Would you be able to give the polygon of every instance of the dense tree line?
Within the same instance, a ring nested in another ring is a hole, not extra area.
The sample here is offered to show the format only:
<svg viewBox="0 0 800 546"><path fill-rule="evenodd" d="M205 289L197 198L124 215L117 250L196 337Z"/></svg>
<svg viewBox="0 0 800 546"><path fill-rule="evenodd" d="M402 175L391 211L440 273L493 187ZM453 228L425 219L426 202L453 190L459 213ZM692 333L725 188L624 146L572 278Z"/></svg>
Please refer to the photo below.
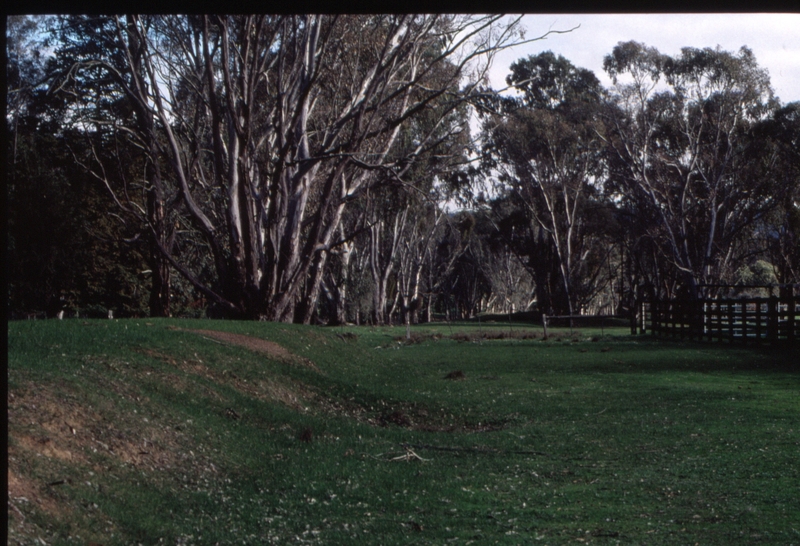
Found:
<svg viewBox="0 0 800 546"><path fill-rule="evenodd" d="M604 66L614 85L606 90L592 73L549 51L521 59L510 66L508 94L485 87L485 74L494 53L522 40L517 21L493 16L406 15L364 16L127 16L9 17L7 34L8 296L11 315L68 313L165 316L184 315L334 323L349 322L382 324L522 311L563 314L623 312L644 295L697 297L713 293L717 284L800 283L800 103L782 105L772 94L768 76L745 46L739 52L686 48L674 58L637 42L621 42L606 56Z"/></svg>

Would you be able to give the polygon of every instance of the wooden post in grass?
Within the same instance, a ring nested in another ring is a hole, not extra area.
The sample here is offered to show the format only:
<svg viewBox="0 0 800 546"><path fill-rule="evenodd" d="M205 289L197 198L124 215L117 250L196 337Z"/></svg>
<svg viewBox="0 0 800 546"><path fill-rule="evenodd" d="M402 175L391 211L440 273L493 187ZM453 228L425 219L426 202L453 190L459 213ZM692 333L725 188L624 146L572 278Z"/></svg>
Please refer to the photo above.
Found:
<svg viewBox="0 0 800 546"><path fill-rule="evenodd" d="M411 338L410 331L410 311L409 309L405 309L405 313L406 333L406 342L410 342ZM407 297L405 301L408 301Z"/></svg>
<svg viewBox="0 0 800 546"><path fill-rule="evenodd" d="M735 342L735 334L734 330L735 320L735 308L733 300L728 300L728 320L729 340L730 344Z"/></svg>
<svg viewBox="0 0 800 546"><path fill-rule="evenodd" d="M760 344L762 340L762 323L763 319L762 312L762 302L760 298L755 301L755 319L756 339L756 343Z"/></svg>
<svg viewBox="0 0 800 546"><path fill-rule="evenodd" d="M546 339L548 338L547 329L547 315L543 313L542 318L544 333L544 339Z"/></svg>
<svg viewBox="0 0 800 546"><path fill-rule="evenodd" d="M786 285L786 296L788 316L787 317L787 333L788 343L792 344L796 343L796 328L795 324L796 320L796 304L793 285Z"/></svg>
<svg viewBox="0 0 800 546"><path fill-rule="evenodd" d="M637 335L637 326L636 311L638 306L637 302L631 307L629 320L630 324L630 329L631 335Z"/></svg>
<svg viewBox="0 0 800 546"><path fill-rule="evenodd" d="M742 340L745 345L747 344L748 325L747 306L746 300L741 300L741 320Z"/></svg>
<svg viewBox="0 0 800 546"><path fill-rule="evenodd" d="M651 334L658 335L660 330L660 312L659 303L657 299L652 299L650 306L651 330Z"/></svg>
<svg viewBox="0 0 800 546"><path fill-rule="evenodd" d="M767 338L769 342L774 344L777 341L779 332L778 329L779 328L778 299L775 295L770 295L768 302L767 317Z"/></svg>
<svg viewBox="0 0 800 546"><path fill-rule="evenodd" d="M671 312L671 316L670 318L672 326L672 330L673 338L679 331L680 335L681 340L682 339L683 331L683 324L678 322L678 310L679 304L674 301L668 304ZM677 328L680 323L680 330Z"/></svg>

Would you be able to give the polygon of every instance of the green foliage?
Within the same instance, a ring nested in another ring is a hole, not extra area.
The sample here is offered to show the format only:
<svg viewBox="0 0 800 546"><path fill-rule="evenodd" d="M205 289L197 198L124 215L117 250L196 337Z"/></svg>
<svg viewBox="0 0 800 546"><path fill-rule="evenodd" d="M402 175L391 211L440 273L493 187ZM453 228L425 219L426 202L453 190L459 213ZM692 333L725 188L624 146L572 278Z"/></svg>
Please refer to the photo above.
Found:
<svg viewBox="0 0 800 546"><path fill-rule="evenodd" d="M599 80L591 71L575 66L561 55L556 56L550 50L537 55L518 60L510 66L511 74L505 79L509 86L513 86L522 93L522 103L532 109L554 109L578 102L590 102L598 100L602 92Z"/></svg>
<svg viewBox="0 0 800 546"><path fill-rule="evenodd" d="M753 174L775 177L775 198L779 205L772 213L764 216L759 233L765 241L770 262L774 263L778 280L783 283L797 283L800 279L800 103L793 102L778 109L755 129L751 146L753 150L753 164L760 168Z"/></svg>
<svg viewBox="0 0 800 546"><path fill-rule="evenodd" d="M604 67L614 83L605 117L610 186L631 207L642 225L648 226L648 236L658 249L646 269L657 270L659 279L651 279L651 283L695 297L701 294L698 285L730 282L742 261L765 250L754 243L762 219L777 207L786 186L775 178L786 170L767 159L773 153L759 148L758 133L762 131L764 118L777 107L766 71L758 65L750 49L743 47L737 52L708 48L682 48L680 55L668 56L637 42L620 42L604 60Z"/></svg>
<svg viewBox="0 0 800 546"><path fill-rule="evenodd" d="M774 295L778 295L766 287L779 284L775 272L775 266L764 260L758 260L751 264L742 266L737 272L737 284L746 285L760 288L750 288L743 292L754 297L767 297L771 291Z"/></svg>
<svg viewBox="0 0 800 546"><path fill-rule="evenodd" d="M91 307L104 316L110 308L119 316L146 314L147 284L139 272L145 269L140 245L123 241L136 235L116 216L107 214L112 204L101 185L73 163L70 149L63 138L40 130L33 118L22 118L11 137L16 140L14 157L9 149L8 199L10 203L8 221L8 255L9 309L13 317L29 313L53 315L62 310L69 314ZM80 143L72 142L73 150Z"/></svg>
<svg viewBox="0 0 800 546"><path fill-rule="evenodd" d="M775 275L775 269L773 265L763 260L758 260L750 265L742 267L739 271L739 279L742 284L761 285L766 285L777 284L777 279Z"/></svg>
<svg viewBox="0 0 800 546"><path fill-rule="evenodd" d="M574 314L594 300L604 285L611 241L608 236L611 226L604 222L602 211L613 207L602 190L605 165L601 135L605 131L599 119L604 94L598 80L589 70L575 67L563 57L545 52L513 63L507 81L521 93L521 97L509 101L504 112L489 117L484 125L486 144L484 171L494 182L498 197L505 204L494 211L514 205L520 209L512 221L524 237L523 243L517 235L517 252L526 258L536 278L538 306L541 313ZM506 218L499 217L496 221L507 226ZM514 239L513 233L504 232L504 238Z"/></svg>
<svg viewBox="0 0 800 546"><path fill-rule="evenodd" d="M337 323L425 317L431 312L457 317L538 306L537 313L626 312L643 292L699 295L698 284L800 282L800 105L780 105L752 51L686 47L672 57L638 42L619 42L603 62L615 86L605 90L594 74L549 51L512 62L507 80L514 96L484 89L463 62L476 52L506 48L517 24L495 17L442 15L274 16L70 16L10 16L7 21L8 300L11 317L66 314L134 316L228 316ZM471 107L484 121L481 150L469 131ZM318 59L277 53L310 47ZM775 266L773 277L751 268L762 260ZM402 229L390 234L394 218L403 218ZM305 73L308 80L280 76ZM469 33L477 42L456 39Z"/></svg>

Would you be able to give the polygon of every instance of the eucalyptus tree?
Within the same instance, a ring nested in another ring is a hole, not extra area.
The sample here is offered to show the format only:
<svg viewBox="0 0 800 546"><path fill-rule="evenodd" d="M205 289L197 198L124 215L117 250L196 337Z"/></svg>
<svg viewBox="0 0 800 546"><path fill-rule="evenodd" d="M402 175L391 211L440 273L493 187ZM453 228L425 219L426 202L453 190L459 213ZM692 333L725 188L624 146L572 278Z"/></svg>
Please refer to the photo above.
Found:
<svg viewBox="0 0 800 546"><path fill-rule="evenodd" d="M701 292L697 285L714 283L730 278L741 256L740 251L748 227L775 205L771 178L750 176L746 146L748 132L769 114L774 102L767 72L759 67L751 50L744 46L736 53L715 49L683 48L678 56L671 57L641 43L627 42L618 44L604 60L604 67L614 83L611 105L606 112L606 140L619 199L633 202L643 223L650 223L649 233L687 294L697 297Z"/></svg>
<svg viewBox="0 0 800 546"><path fill-rule="evenodd" d="M772 261L776 265L779 281L786 284L800 284L800 102L793 102L777 110L773 115L774 134L779 146L779 158L775 176L783 189L781 193L780 220L776 223L778 227L778 240L774 246L776 257Z"/></svg>
<svg viewBox="0 0 800 546"><path fill-rule="evenodd" d="M369 262L372 279L373 299L373 324L382 325L388 323L393 311L387 306L389 293L389 285L392 273L396 265L395 258L400 247L402 234L405 230L409 211L409 206L403 206L397 207L390 204L391 196L382 196L377 199L378 203L368 207L371 212L369 246Z"/></svg>
<svg viewBox="0 0 800 546"><path fill-rule="evenodd" d="M177 188L171 177L161 129L152 115L154 109L153 90L148 84L148 70L145 41L128 18L74 15L56 18L47 43L55 49L47 67L50 100L59 104L61 134L71 149L74 160L84 171L102 183L117 206L106 211L107 216L119 219L126 229L139 229L131 241L146 240L150 282L149 313L154 316L169 316L172 296L170 263L162 248L172 254L179 229Z"/></svg>
<svg viewBox="0 0 800 546"><path fill-rule="evenodd" d="M435 130L422 136L416 147L401 156L392 154L402 126L437 103L435 127L446 122L449 114L470 100L494 53L519 39L518 21L498 16L457 15L147 16L130 15L105 18L84 40L81 56L62 55L60 70L54 72L52 89L80 97L92 86L105 86L103 94L124 98L133 116L112 116L113 108L106 108L108 129L139 147L146 159L141 184L148 196L145 200L111 183L107 168L87 163L112 192L120 208L138 215L151 233L157 254L227 315L308 322L314 314L329 254L342 239L340 225L346 208L382 179L403 181L418 155L436 139ZM210 259L200 264L186 258L188 248L206 248ZM85 116L75 126L95 124Z"/></svg>
<svg viewBox="0 0 800 546"><path fill-rule="evenodd" d="M506 81L520 96L501 99L502 110L486 117L484 128L487 139L487 170L497 181L500 194L521 206L528 221L529 247L525 253L530 256L540 290L539 302L545 312L565 312L571 315L592 296L590 287L607 255L607 248L599 231L587 220L589 211L601 197L601 186L605 172L602 139L603 128L598 119L603 97L602 86L591 71L573 66L568 60L550 51L514 62ZM554 264L558 271L560 287L552 286L547 277ZM562 297L553 299L554 291Z"/></svg>
<svg viewBox="0 0 800 546"><path fill-rule="evenodd" d="M409 323L417 320L417 312L424 304L424 269L432 267L430 249L442 224L450 219L442 207L452 195L455 185L454 179L463 178L470 167L467 152L472 149L467 105L463 104L452 111L446 101L434 101L429 108L407 123L400 132L391 156L401 158L414 154L416 160L409 167L403 180L389 179L370 199L375 204L380 204L381 212L373 211L374 218L370 221L370 261L373 277L375 316L376 323L383 323L399 309L402 321ZM391 280L394 295L388 299L387 287Z"/></svg>
<svg viewBox="0 0 800 546"><path fill-rule="evenodd" d="M773 197L777 206L758 220L751 230L754 254L748 262L762 258L771 264L778 282L782 284L800 284L800 102L792 102L773 111L769 117L754 128L748 142L746 168L750 177L766 178L773 181ZM766 251L756 255L759 250Z"/></svg>
<svg viewBox="0 0 800 546"><path fill-rule="evenodd" d="M327 304L326 315L329 324L337 325L344 324L348 321L347 310L353 291L351 277L353 257L357 257L357 249L352 238L345 240L342 235L346 229L340 223L339 234L343 241L331 248L330 255L324 277L320 280L320 288Z"/></svg>
<svg viewBox="0 0 800 546"><path fill-rule="evenodd" d="M44 59L40 52L45 20L43 16L11 15L6 18L6 122L11 124L11 137L10 142L12 151L11 156L12 162L16 162L17 138L20 119L27 111L32 94L43 78Z"/></svg>
<svg viewBox="0 0 800 546"><path fill-rule="evenodd" d="M436 237L444 223L448 221L448 214L436 203L429 202L417 206L415 216L408 226L402 245L398 254L397 281L401 318L402 322L407 324L419 322L419 311L426 306L430 308L430 302L435 296L431 290L432 285L426 282L426 273L436 266L432 261L431 249L436 242ZM431 320L429 314L425 320Z"/></svg>

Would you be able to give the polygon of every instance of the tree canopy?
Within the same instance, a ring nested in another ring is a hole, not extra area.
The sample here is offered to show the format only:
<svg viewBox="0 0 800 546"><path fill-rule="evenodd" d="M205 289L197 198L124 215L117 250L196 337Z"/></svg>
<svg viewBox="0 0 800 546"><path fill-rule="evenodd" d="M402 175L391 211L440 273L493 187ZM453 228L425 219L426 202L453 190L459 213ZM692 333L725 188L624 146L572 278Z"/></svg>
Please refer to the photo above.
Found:
<svg viewBox="0 0 800 546"><path fill-rule="evenodd" d="M519 59L508 68L509 94L486 88L485 75L495 53L524 40L517 19L486 15L263 15L10 16L7 27L7 117L9 300L11 314L112 311L119 315L202 315L303 322L411 322L492 312L530 311L563 314L626 312L643 293L697 297L713 293L713 286L757 278L788 284L800 282L800 128L797 102L783 106L773 96L767 73L746 46L735 52L687 47L673 57L638 42L620 42L603 60L613 85L605 89L594 74L549 51Z"/></svg>

